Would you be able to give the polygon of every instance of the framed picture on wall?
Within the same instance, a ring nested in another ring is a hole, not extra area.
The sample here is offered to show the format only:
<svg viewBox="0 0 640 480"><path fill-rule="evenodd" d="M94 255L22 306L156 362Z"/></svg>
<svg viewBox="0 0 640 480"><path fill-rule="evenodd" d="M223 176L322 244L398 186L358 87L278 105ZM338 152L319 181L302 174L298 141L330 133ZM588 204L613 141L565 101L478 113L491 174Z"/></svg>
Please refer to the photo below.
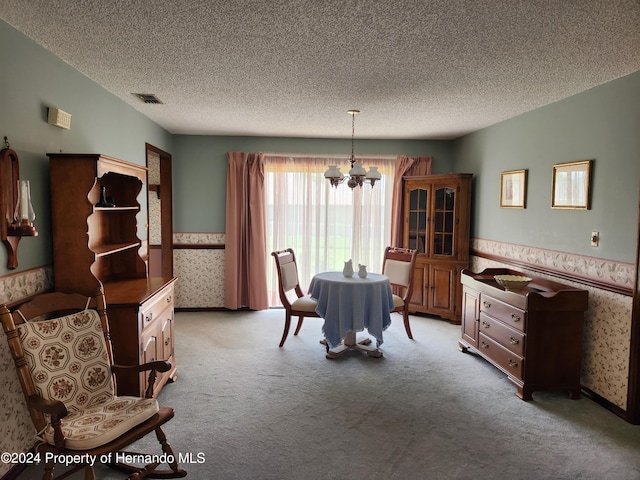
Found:
<svg viewBox="0 0 640 480"><path fill-rule="evenodd" d="M553 165L552 200L551 208L566 209L590 209L590 201L591 165L593 160L587 160L574 162Z"/></svg>
<svg viewBox="0 0 640 480"><path fill-rule="evenodd" d="M526 208L527 169L523 169L521 170L517 170L502 172L501 175L500 202L500 208Z"/></svg>

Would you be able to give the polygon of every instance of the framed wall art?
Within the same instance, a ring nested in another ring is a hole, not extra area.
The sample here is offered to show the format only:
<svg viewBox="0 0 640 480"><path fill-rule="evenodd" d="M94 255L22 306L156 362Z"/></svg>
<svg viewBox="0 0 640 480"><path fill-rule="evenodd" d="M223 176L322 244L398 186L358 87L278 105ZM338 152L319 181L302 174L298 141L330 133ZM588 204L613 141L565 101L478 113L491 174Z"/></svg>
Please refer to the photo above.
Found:
<svg viewBox="0 0 640 480"><path fill-rule="evenodd" d="M590 209L590 194L591 172L592 160L586 160L553 165L552 198L551 207L559 209Z"/></svg>
<svg viewBox="0 0 640 480"><path fill-rule="evenodd" d="M523 169L521 170L517 170L502 172L501 175L500 202L500 208L526 208L527 169Z"/></svg>

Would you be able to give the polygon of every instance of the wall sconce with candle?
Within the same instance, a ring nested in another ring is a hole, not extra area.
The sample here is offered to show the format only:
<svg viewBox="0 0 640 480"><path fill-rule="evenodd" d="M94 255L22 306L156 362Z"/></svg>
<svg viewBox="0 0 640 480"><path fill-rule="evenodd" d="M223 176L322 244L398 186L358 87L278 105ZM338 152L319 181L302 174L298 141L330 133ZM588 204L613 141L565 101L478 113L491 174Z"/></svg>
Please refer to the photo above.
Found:
<svg viewBox="0 0 640 480"><path fill-rule="evenodd" d="M17 269L17 250L20 239L26 236L37 236L38 233L33 223L35 219L35 213L31 201L29 180L19 180L19 160L17 154L10 147L6 137L4 137L5 148L0 151L0 213L3 217L0 221L0 237L7 250L7 269Z"/></svg>

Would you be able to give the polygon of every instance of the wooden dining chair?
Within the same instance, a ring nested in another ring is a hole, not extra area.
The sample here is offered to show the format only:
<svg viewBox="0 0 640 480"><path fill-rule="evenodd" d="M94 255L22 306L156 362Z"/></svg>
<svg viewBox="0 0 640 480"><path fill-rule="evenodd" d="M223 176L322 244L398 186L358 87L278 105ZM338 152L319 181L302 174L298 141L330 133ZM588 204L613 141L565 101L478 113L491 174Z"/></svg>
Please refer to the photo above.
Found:
<svg viewBox="0 0 640 480"><path fill-rule="evenodd" d="M294 335L298 335L305 317L321 317L316 312L317 302L309 296L304 294L300 287L296 260L294 252L290 247L284 250L276 251L271 253L275 260L278 278L280 299L285 309L285 323L283 335L279 347L283 347L289 332L292 316L298 316L299 320L295 330Z"/></svg>
<svg viewBox="0 0 640 480"><path fill-rule="evenodd" d="M157 400L152 396L156 373L168 371L171 367L168 361L155 361L144 365L126 366L114 365L104 295L101 291L93 297L55 292L38 295L12 313L5 305L0 306L0 317L34 428L40 441L35 447L44 464L43 480L61 479L83 469L85 480L95 480L95 472L90 460L95 459L132 475L128 478L177 478L186 476L186 471L181 469L161 427L175 416L172 408L159 406ZM162 455L148 455L140 454L140 458L163 457L168 459L168 468L157 469L162 463L153 460L146 466L129 465L122 462L123 456L118 456L122 450L150 433L154 433L161 447ZM124 371L144 372L150 370L145 398L116 395L115 376ZM79 463L68 465L70 469L54 477L54 467L58 458L79 459Z"/></svg>
<svg viewBox="0 0 640 480"><path fill-rule="evenodd" d="M385 250L382 271L389 278L391 286L394 287L393 300L394 307L392 311L402 313L405 329L409 339L413 339L409 321L409 304L413 289L415 264L417 255L417 250L408 249L396 247L387 247Z"/></svg>

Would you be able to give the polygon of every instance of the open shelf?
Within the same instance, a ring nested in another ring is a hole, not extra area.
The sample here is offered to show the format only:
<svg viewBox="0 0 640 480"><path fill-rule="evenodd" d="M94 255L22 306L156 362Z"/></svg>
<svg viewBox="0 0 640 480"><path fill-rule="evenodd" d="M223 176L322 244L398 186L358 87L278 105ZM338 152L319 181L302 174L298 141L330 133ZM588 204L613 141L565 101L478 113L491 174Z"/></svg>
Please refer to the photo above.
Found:
<svg viewBox="0 0 640 480"><path fill-rule="evenodd" d="M123 206L107 207L103 207L95 206L94 209L96 211L102 211L106 212L110 211L114 212L123 211L139 210L139 206Z"/></svg>
<svg viewBox="0 0 640 480"><path fill-rule="evenodd" d="M111 244L106 244L97 246L92 249L96 257L99 257L116 253L134 248L140 248L140 242L135 242L133 243Z"/></svg>

